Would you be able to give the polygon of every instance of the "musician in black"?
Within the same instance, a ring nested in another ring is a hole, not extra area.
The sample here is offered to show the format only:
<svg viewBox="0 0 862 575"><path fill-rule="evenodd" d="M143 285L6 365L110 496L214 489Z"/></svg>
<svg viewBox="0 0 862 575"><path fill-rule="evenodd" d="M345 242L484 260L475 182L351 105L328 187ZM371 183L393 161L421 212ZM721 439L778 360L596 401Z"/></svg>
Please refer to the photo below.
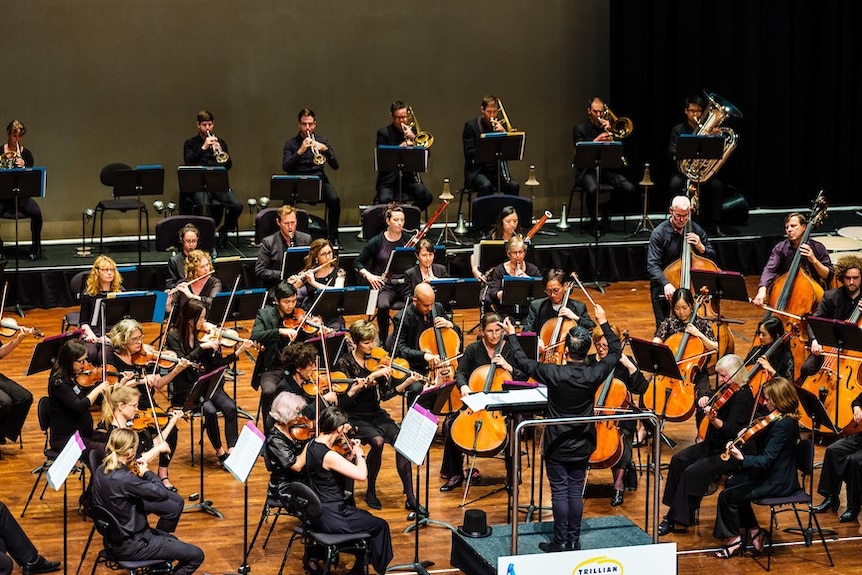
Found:
<svg viewBox="0 0 862 575"><path fill-rule="evenodd" d="M285 279L284 270L286 251L289 247L306 246L311 245L311 235L297 230L297 221L296 208L291 205L285 205L279 208L276 220L278 230L261 240L255 265L255 277L265 287L272 288Z"/></svg>
<svg viewBox="0 0 862 575"><path fill-rule="evenodd" d="M387 266L391 255L397 247L405 246L408 242L408 234L404 233L405 214L401 207L393 206L385 211L386 229L368 241L360 252L354 263L357 274L361 276L373 290L379 290L376 303L377 309L377 321L381 340L386 340L389 331L390 319L389 314L393 304L400 299L400 287L404 282L403 274L387 274L388 270Z"/></svg>
<svg viewBox="0 0 862 575"><path fill-rule="evenodd" d="M480 324L482 330L480 339L466 346L455 373L455 382L462 397L468 395L473 391L482 391L482 389L471 389L470 383L474 373L480 367L492 364L511 374L511 379L523 381L527 379L527 374L513 366L513 349L503 338L504 331L500 324L502 318L494 312L489 312L482 317ZM463 483L466 473L464 469L463 453L473 446L464 445L459 448L451 436L451 426L458 414L457 412L444 420L444 447L440 472L445 481L440 490L446 492L453 490ZM476 481L482 478L477 468L473 470L472 480ZM483 380L475 384L484 384Z"/></svg>
<svg viewBox="0 0 862 575"><path fill-rule="evenodd" d="M229 156L225 162L218 161L217 154L219 147L223 153L228 154L228 146L226 141L213 135L214 123L214 116L209 110L200 110L197 115L197 122L198 134L184 142L183 156L185 165L194 166L221 166L227 170L231 170L233 159ZM232 189L215 193L200 191L193 194L185 203L183 207L184 212L200 213L202 206L209 205L209 215L214 219L216 227L220 223L224 212L224 225L218 230L218 249L226 248L228 232L238 230L238 221L244 207L236 194ZM206 198L207 193L211 198Z"/></svg>
<svg viewBox="0 0 862 575"><path fill-rule="evenodd" d="M30 168L34 166L34 158L31 150L23 146L22 141L28 129L18 120L13 120L6 126L7 140L3 146L0 156L10 162L12 168ZM17 211L25 218L30 218L31 246L28 256L29 260L34 261L41 258L41 235L43 224L43 217L40 206L32 197L18 197ZM10 214L13 218L16 206L15 202L11 198L0 200L0 214ZM0 238L0 252L2 252L3 242Z"/></svg>
<svg viewBox="0 0 862 575"><path fill-rule="evenodd" d="M32 393L22 386L0 372L0 444L6 443L6 439L16 441L20 435L33 401ZM4 344L0 344L0 360L8 356L22 341L27 334L24 329L20 329Z"/></svg>
<svg viewBox="0 0 862 575"><path fill-rule="evenodd" d="M270 474L267 491L267 499L281 500L283 505L287 506L287 497L290 484L295 481L306 482L304 471L305 463L305 448L308 442L308 438L313 437L313 420L300 417L306 404L303 398L293 393L282 392L275 397L269 415L275 423L266 435L263 452L265 465Z"/></svg>
<svg viewBox="0 0 862 575"><path fill-rule="evenodd" d="M515 327L507 317L503 324L508 334L507 342L512 346L514 361L513 365L547 386L548 397L547 412L549 418L593 416L595 391L620 360L621 348L620 341L608 325L605 310L597 304L594 311L609 346L608 355L597 363L589 365L586 361L591 342L590 331L578 326L571 329L565 342L569 361L566 365L541 364L528 357L515 336ZM580 549L581 522L583 511L583 490L589 459L596 446L596 433L594 423L582 425L568 424L547 426L543 441L544 457L550 486L554 519L553 541L540 543L539 547L546 552Z"/></svg>
<svg viewBox="0 0 862 575"><path fill-rule="evenodd" d="M168 265L169 277L166 281L166 289L173 289L185 276L185 265L188 254L192 251L197 249L200 235L198 228L189 222L179 230L179 242L180 250L169 259Z"/></svg>
<svg viewBox="0 0 862 575"><path fill-rule="evenodd" d="M847 320L855 313L858 322L859 309L862 305L862 258L855 255L841 257L834 269L842 285L826 292L820 302L813 316L821 318ZM808 377L817 373L824 361L824 348L816 338L812 329L809 324L808 329L809 343L811 354L801 365L799 385Z"/></svg>
<svg viewBox="0 0 862 575"><path fill-rule="evenodd" d="M404 289L401 296L405 299L411 293L419 283L450 277L445 265L434 263L435 251L435 247L432 241L426 238L422 238L416 245L415 249L416 253L417 264L404 272L405 280Z"/></svg>
<svg viewBox="0 0 862 575"><path fill-rule="evenodd" d="M695 222L691 222L691 229L686 232L686 227L689 222L691 209L690 200L684 196L675 196L669 208L670 218L656 226L650 236L647 254L647 270L650 276L650 296L657 328L670 312L668 304L677 288L686 286L674 286L664 274L665 268L673 262L681 258L684 241L691 245L692 253L711 259L715 258L716 254L705 231Z"/></svg>
<svg viewBox="0 0 862 575"><path fill-rule="evenodd" d="M827 511L837 511L840 504L839 496L842 482L846 483L846 493L847 499L845 512L840 515L839 519L841 523L857 521L862 503L862 434L856 433L837 440L826 448L821 474L817 489L818 493L824 496L823 501L813 509L818 513ZM851 403L853 414L853 423L858 426L862 423L862 392Z"/></svg>
<svg viewBox="0 0 862 575"><path fill-rule="evenodd" d="M694 524L701 500L709 491L710 485L717 481L722 475L734 472L738 466L734 458L724 462L719 456L724 450L727 443L735 438L740 430L748 424L753 410L754 400L750 387L745 384L745 373L741 359L734 355L725 355L715 365L720 386L717 396L733 384L739 388L716 410L709 397L704 395L697 399L697 404L704 412L709 424L703 441L697 442L673 455L668 469L662 501L669 508L658 528L659 535L667 535L678 527L686 527Z"/></svg>
<svg viewBox="0 0 862 575"><path fill-rule="evenodd" d="M482 134L491 132L504 133L512 126L505 126L498 118L500 111L499 99L491 95L487 95L482 98L479 117L466 121L462 133L463 148L465 163L465 187L473 189L479 197L491 194L497 191L498 175L498 169L497 162L481 163L477 161L476 156L478 144ZM502 173L500 177L501 185L499 191L504 194L519 195L519 183Z"/></svg>
<svg viewBox="0 0 862 575"><path fill-rule="evenodd" d="M517 277L540 277L540 272L536 265L526 261L526 256L528 245L521 236L513 236L506 244L507 261L495 266L488 277L488 283L486 287L485 304L501 315L505 316L514 315L521 319L526 312L523 305L502 304L504 278L508 276Z"/></svg>
<svg viewBox="0 0 862 575"><path fill-rule="evenodd" d="M37 549L4 502L0 501L0 575L9 575L13 569L13 560L21 566L23 575L33 575L60 570L61 562L50 561L38 553Z"/></svg>
<svg viewBox="0 0 862 575"><path fill-rule="evenodd" d="M524 331L539 333L546 321L560 316L570 320L590 331L597 326L589 315L586 305L579 300L569 297L564 304L563 299L566 293L565 280L565 274L560 268L549 268L542 273L543 284L546 297L534 299L530 304L523 326Z"/></svg>
<svg viewBox="0 0 862 575"><path fill-rule="evenodd" d="M378 203L385 204L396 201L400 202L412 199L414 205L423 210L432 203L433 197L429 190L423 184L418 174L411 172L403 171L400 191L398 184L398 172L378 170L376 186ZM389 108L392 119L392 123L377 132L376 145L412 147L416 145L416 134L409 122L408 106L403 101L394 101Z"/></svg>
<svg viewBox="0 0 862 575"><path fill-rule="evenodd" d="M333 386L329 386L328 382L317 368L318 360L318 353L314 346L304 343L298 343L284 347L280 354L280 361L284 368L283 372L284 376L279 382L275 392L275 397L285 392L300 396L306 403L300 414L315 421L320 412L328 406L340 404L344 394L338 394ZM267 417L265 425L268 431L271 427L274 419Z"/></svg>
<svg viewBox="0 0 862 575"><path fill-rule="evenodd" d="M632 421L623 421L618 423L622 446L622 452L619 460L611 468L614 481L614 494L611 500L611 506L618 506L624 504L625 474L632 462L632 437L638 425ZM614 367L613 378L623 383L630 394L643 394L648 386L648 382L640 370L626 354L621 353L619 363ZM587 360L595 363L607 356L609 352L609 345L601 328L595 327L592 331L593 343L596 353ZM611 326L612 330L619 339L620 335L618 328Z"/></svg>
<svg viewBox="0 0 862 575"><path fill-rule="evenodd" d="M783 377L789 380L794 380L794 360L793 355L786 342L781 342L768 358L765 354L773 344L785 336L784 323L776 316L767 316L757 324L756 334L760 341L760 345L753 346L746 357L744 363L750 369L757 362L770 378L777 376Z"/></svg>

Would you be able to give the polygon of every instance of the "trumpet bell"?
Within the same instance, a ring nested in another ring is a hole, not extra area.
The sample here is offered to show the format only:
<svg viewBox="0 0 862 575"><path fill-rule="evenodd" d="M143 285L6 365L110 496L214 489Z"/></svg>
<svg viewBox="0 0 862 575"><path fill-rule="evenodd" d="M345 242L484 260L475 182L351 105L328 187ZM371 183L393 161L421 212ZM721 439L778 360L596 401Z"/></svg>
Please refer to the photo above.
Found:
<svg viewBox="0 0 862 575"><path fill-rule="evenodd" d="M221 151L221 152L214 154L215 159L217 163L223 164L227 162L229 159L229 155L227 152Z"/></svg>
<svg viewBox="0 0 862 575"><path fill-rule="evenodd" d="M317 153L319 154L314 155L313 160L314 164L319 166L325 164L326 160L325 156L322 154Z"/></svg>

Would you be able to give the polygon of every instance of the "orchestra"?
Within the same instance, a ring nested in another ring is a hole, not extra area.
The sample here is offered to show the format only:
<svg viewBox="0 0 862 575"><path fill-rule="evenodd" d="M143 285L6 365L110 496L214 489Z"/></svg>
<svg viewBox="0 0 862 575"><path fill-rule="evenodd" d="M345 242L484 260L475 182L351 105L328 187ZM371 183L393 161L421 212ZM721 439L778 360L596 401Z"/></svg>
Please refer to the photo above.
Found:
<svg viewBox="0 0 862 575"><path fill-rule="evenodd" d="M827 449L817 492L825 497L815 512L837 511L842 483L846 483L846 510L837 521L856 522L862 505L862 394L854 394L862 357L850 354L848 372L837 373L832 358L843 351L820 344L808 321L815 316L859 325L862 314L862 259L853 254L833 264L824 246L808 236L826 211L818 199L811 214L791 213L784 220L785 239L772 249L751 304L765 311L749 350L736 350L717 333L725 324L713 305L719 296L693 283L691 269L719 271L716 252L705 228L692 220L695 208L688 184L674 190L667 219L652 231L646 250L648 296L633 295L656 321L649 343L673 356L681 379L658 373L622 352L632 342L622 316L610 324L606 307L590 298L574 271L557 262L541 268L526 257L542 221L524 236L514 206L503 207L490 238L504 242L505 260L480 270L477 250L459 272L480 282L478 339L468 340L432 283L450 276L451 267L434 262L438 246L425 235L439 212L418 233L405 228L404 208L388 202L384 230L366 241L349 271L339 266L340 202L322 167L340 167L329 141L316 134L315 113L306 107L298 115L299 133L284 144L283 171L323 177L329 228L325 234L298 231L296 205L278 207L275 231L260 242L250 284L266 290L248 337L206 316L223 287L210 254L198 249L199 230L190 224L179 230L179 250L168 260L167 323L151 345L144 344L144 318L126 318L105 326L104 301L126 290L114 259L96 255L81 292L79 336L60 345L48 379L52 449L58 452L77 431L88 450L106 454L93 479L93 497L141 529L126 534L181 553L180 572L193 573L203 560L203 552L168 535L176 529L182 500L167 473L178 447L178 428L198 377L253 356L255 369L245 380L260 393L257 424L265 431L264 460L270 475L266 497L288 504L290 483L307 482L322 500L322 526L335 533L370 532L372 566L381 574L393 557L388 523L355 505L354 482L366 482L363 506L379 511L392 486L377 485L387 457L393 459L406 509L427 520L431 513L415 494L411 461L399 451L390 454L401 429L390 400L397 398L409 410L425 392L445 390L447 410L441 416L443 493L484 478L475 467L475 458L498 456L509 442L510 415L464 404L470 394L506 394L505 381L538 386L547 398L536 417L554 418L653 412L664 422L687 422L690 443L670 456L662 502L668 508L656 532L664 538L698 523L701 500L729 476L718 498L714 535L721 540L720 559L763 548L766 537L751 509L751 500L796 489L793 447L808 420L798 415L797 387L814 393L827 408L834 425L848 433ZM625 473L634 465L633 446L640 446L634 420L621 423L547 425L539 440L553 507L553 539L538 545L544 552L579 551L588 469L612 469L612 507L624 505ZM513 132L499 98L485 96L478 117L464 125L465 180L480 196L502 190L517 195L518 185L500 166L476 161L476 142L485 134ZM240 410L221 382L198 405L217 460L222 465L238 445ZM391 105L392 124L378 131L377 145L430 147L432 138L420 130L412 108L399 100ZM186 162L231 167L227 143L214 135L212 113L198 113L199 135L186 142ZM358 285L372 287L368 314L361 318L341 313L317 318L313 308L327 290ZM593 98L577 141L609 142L629 134L601 99ZM6 376L0 375L0 444L19 437L33 396L13 402ZM402 191L394 173L380 172L376 188L382 201L403 196L423 209L433 204L430 192L411 171ZM544 291L516 304L504 298L507 280L534 280ZM220 200L227 213L217 244L221 248L238 225L237 196L232 190ZM402 273L390 269L397 248L414 248L416 264ZM289 248L309 247L298 274L284 274ZM687 100L685 134L698 127L704 101ZM604 172L622 202L634 186L620 174ZM29 329L20 327L0 348L0 360L20 343ZM160 515L158 528L143 530L141 512ZM172 411L160 412L153 392L166 392ZM590 196L599 190L589 173L577 174ZM17 169L29 152L5 146ZM606 226L609 206L591 215L594 226ZM346 341L332 358L327 344L333 334ZM535 338L535 354L526 352L519 334ZM90 413L102 402L101 430ZM146 470L150 458L158 458L156 474Z"/></svg>

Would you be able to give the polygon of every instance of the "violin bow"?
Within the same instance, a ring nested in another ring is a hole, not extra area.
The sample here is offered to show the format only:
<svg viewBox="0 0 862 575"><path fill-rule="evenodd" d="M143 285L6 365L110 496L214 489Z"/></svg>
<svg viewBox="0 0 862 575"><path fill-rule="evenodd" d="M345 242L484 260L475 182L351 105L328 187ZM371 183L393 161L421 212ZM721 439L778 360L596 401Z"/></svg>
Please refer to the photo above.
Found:
<svg viewBox="0 0 862 575"><path fill-rule="evenodd" d="M594 308L597 305L583 285L578 276L575 272L571 272L571 276L576 282L579 287L587 299L592 305ZM566 302L563 302L564 306Z"/></svg>
<svg viewBox="0 0 862 575"><path fill-rule="evenodd" d="M4 284L2 296L2 301L0 301L0 318L2 318L2 316L5 310L5 302L7 294L8 288L8 281L3 283Z"/></svg>
<svg viewBox="0 0 862 575"><path fill-rule="evenodd" d="M241 276L237 275L234 285L231 291L227 305L220 325L217 330L217 335L220 339L220 337L225 325L232 306L233 301L236 293Z"/></svg>

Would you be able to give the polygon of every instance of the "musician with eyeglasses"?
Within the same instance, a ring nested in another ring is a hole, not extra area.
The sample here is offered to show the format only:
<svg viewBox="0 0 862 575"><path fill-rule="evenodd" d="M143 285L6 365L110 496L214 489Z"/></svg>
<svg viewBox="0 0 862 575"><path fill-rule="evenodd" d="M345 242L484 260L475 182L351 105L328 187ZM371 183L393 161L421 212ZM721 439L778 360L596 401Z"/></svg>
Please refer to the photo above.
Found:
<svg viewBox="0 0 862 575"><path fill-rule="evenodd" d="M516 310L514 305L506 305L502 304L504 278L508 276L521 277L537 277L541 275L537 266L525 260L527 251L527 244L521 236L513 236L506 244L506 251L508 259L504 262L494 267L487 277L488 283L484 300L486 307L489 306L503 316L512 315Z"/></svg>
<svg viewBox="0 0 862 575"><path fill-rule="evenodd" d="M601 172L602 182L608 184L613 188L610 201L599 206L601 213L601 224L597 221L595 193L597 193L599 182L596 181L596 170L592 168L575 167L575 185L581 187L586 194L586 206L591 218L590 227L595 228L598 224L604 232L608 230L611 205L621 206L621 211L625 213L628 207L635 197L636 187L624 175L615 170L602 168ZM587 111L588 119L573 128L573 140L575 144L579 142L613 142L614 138L610 121L606 118L607 106L601 98L595 96L589 100Z"/></svg>
<svg viewBox="0 0 862 575"><path fill-rule="evenodd" d="M564 285L566 277L564 271L558 268L550 268L542 274L542 278L546 297L534 299L530 304L523 326L524 331L539 333L543 325L550 319L562 316L589 330L596 327L584 303L571 297L564 303L563 299L567 289Z"/></svg>
<svg viewBox="0 0 862 575"><path fill-rule="evenodd" d="M178 237L180 250L169 259L168 265L169 277L166 281L166 289L173 289L185 276L185 262L190 252L197 249L200 236L200 232L197 227L189 223L179 230Z"/></svg>
<svg viewBox="0 0 862 575"><path fill-rule="evenodd" d="M677 145L680 135L696 134L700 129L699 122L704 110L704 100L698 96L685 98L683 111L684 115L684 121L673 126L669 138L667 153L671 166L671 176L668 188L671 195L687 195L686 185L688 180L679 170L677 155ZM716 175L698 185L699 206L697 221L711 234L718 236L724 235L720 228L724 190L722 182Z"/></svg>
<svg viewBox="0 0 862 575"><path fill-rule="evenodd" d="M334 170L339 170L339 163L335 155L329 140L320 136L315 132L317 125L315 112L309 108L304 108L297 113L299 131L297 135L285 142L283 150L283 158L282 165L284 172L290 175L312 175L319 176L323 183L322 199L328 211L328 238L334 245L338 244L341 204L340 199L334 188L329 181L324 168L327 164Z"/></svg>
<svg viewBox="0 0 862 575"><path fill-rule="evenodd" d="M2 155L0 155L0 168L6 169L23 168L30 168L34 166L34 159L32 151L23 146L22 141L28 129L18 120L13 120L6 126L7 139L3 146ZM41 233L43 225L43 218L40 206L32 197L23 197L18 199L18 211L21 217L30 218L31 240L31 246L28 257L32 262L41 258ZM0 214L9 214L14 216L15 204L13 199L2 199L0 203ZM3 247L3 242L0 238L0 252Z"/></svg>
<svg viewBox="0 0 862 575"><path fill-rule="evenodd" d="M229 171L232 167L232 159L228 152L228 146L226 141L214 135L214 115L209 110L200 110L197 115L198 134L185 141L183 157L185 165L194 166L220 166ZM209 215L214 219L216 227L220 223L224 214L224 224L218 231L218 249L224 249L227 244L228 232L238 230L238 221L244 207L232 189L215 193L202 191L192 194L191 198L184 201L183 212L200 213L203 205L209 205ZM206 198L207 193L210 197Z"/></svg>
<svg viewBox="0 0 862 575"><path fill-rule="evenodd" d="M691 209L690 200L685 196L675 196L672 201L669 209L670 217L656 226L650 235L647 254L647 270L650 276L650 296L657 327L670 315L670 301L678 288L687 286L676 286L668 280L664 273L665 268L673 262L682 258L683 242L691 244L693 253L714 260L716 255L705 230L695 222L691 222L691 230L686 233L686 226L690 219Z"/></svg>
<svg viewBox="0 0 862 575"><path fill-rule="evenodd" d="M433 195L422 182L418 175L412 172L402 171L401 189L399 194L398 171L378 171L376 186L378 203L386 204L397 200L401 202L410 201L422 211L433 202ZM390 111L392 122L387 126L378 130L376 138L376 145L397 146L411 147L416 146L416 134L412 126L408 123L410 119L407 105L398 99L390 105Z"/></svg>
<svg viewBox="0 0 862 575"><path fill-rule="evenodd" d="M498 117L500 113L499 99L491 95L485 95L482 100L478 117L465 122L462 134L463 149L465 162L465 187L474 190L479 197L489 195L497 191L498 173L497 162L481 163L476 160L476 153L479 139L483 133L497 132L502 133L507 131L507 127ZM502 178L500 193L515 195L519 195L519 185L515 180Z"/></svg>

